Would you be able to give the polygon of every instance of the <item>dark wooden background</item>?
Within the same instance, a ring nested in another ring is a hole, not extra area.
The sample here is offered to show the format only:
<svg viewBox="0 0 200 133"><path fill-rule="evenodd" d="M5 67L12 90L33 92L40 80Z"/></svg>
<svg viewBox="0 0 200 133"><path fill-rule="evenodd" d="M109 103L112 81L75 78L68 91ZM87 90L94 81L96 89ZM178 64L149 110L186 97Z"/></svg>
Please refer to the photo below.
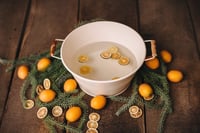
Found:
<svg viewBox="0 0 200 133"><path fill-rule="evenodd" d="M174 111L167 119L165 126L165 133L200 133L200 127L200 63L200 1L196 0L0 0L0 57L11 59L15 59L43 52L45 49L49 49L52 39L59 38L65 38L70 31L81 21L99 18L123 23L133 28L139 32L144 39L155 39L159 49L166 49L172 52L174 59L169 68L178 69L184 72L184 80L176 84L170 84L170 94L172 98ZM0 133L44 133L48 132L41 120L36 117L36 113L37 109L26 110L22 107L19 96L20 87L23 82L17 78L16 71L9 73L5 73L5 66L0 65ZM160 110L150 110L143 107L144 115L138 119L132 119L129 115L128 111L118 117L113 114L122 104L109 102L109 104L104 110L100 111L101 119L98 129L100 133L156 133L159 118Z"/></svg>

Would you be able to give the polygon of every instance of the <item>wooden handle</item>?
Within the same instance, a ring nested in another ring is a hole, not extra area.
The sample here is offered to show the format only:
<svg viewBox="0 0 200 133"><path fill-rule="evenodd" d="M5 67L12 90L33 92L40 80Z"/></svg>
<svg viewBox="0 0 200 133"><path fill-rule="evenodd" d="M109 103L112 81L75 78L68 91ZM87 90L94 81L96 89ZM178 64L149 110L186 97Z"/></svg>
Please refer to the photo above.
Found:
<svg viewBox="0 0 200 133"><path fill-rule="evenodd" d="M155 58L157 56L156 45L156 41L154 40L147 40L144 42L150 42L151 54L151 55L146 57L145 61L151 60Z"/></svg>
<svg viewBox="0 0 200 133"><path fill-rule="evenodd" d="M56 49L56 40L53 40L50 48L50 56L53 57Z"/></svg>
<svg viewBox="0 0 200 133"><path fill-rule="evenodd" d="M156 57L157 56L156 45L156 41L155 40L151 40L151 45L152 57Z"/></svg>

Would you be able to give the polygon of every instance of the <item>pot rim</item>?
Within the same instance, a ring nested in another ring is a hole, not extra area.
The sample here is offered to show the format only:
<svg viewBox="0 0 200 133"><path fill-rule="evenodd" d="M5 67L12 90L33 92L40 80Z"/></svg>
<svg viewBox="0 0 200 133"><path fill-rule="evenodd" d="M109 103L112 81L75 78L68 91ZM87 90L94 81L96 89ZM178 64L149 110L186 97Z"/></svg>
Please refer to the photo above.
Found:
<svg viewBox="0 0 200 133"><path fill-rule="evenodd" d="M78 78L89 82L98 83L111 83L120 81L126 79L131 76L135 74L141 67L144 64L142 63L138 64L136 68L132 71L129 73L125 75L114 80L110 79L111 80L98 80L90 79L83 77L80 75L74 72L68 67L64 61L62 54L63 56L63 48L65 43L72 34L81 28L85 28L84 27L94 23L111 23L120 25L125 27L133 31L137 37L142 43L144 48L145 54L144 52L143 62L145 61L146 53L146 46L143 39L142 38L138 32L137 32L132 28L124 24L118 22L110 21L94 21L96 22L91 22L80 26L70 32L66 37L62 43L60 51L60 54L62 63L65 67L74 77L78 77Z"/></svg>

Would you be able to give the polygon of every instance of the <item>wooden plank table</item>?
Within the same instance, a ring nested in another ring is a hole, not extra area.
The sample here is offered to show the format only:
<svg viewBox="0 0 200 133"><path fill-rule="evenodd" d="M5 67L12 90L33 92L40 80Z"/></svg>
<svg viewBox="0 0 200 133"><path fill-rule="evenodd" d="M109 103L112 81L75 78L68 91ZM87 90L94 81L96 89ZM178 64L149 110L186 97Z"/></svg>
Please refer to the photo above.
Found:
<svg viewBox="0 0 200 133"><path fill-rule="evenodd" d="M107 20L119 22L127 25L139 32L144 39L154 39L157 41L158 49L166 49L172 52L174 59L168 68L173 69L179 69L184 72L184 80L176 84L170 84L170 93L173 103L173 112L167 119L165 126L165 133L200 133L200 86L199 84L200 78L199 74L200 70L200 18L199 14L200 10L200 1L178 0L177 1L171 0L150 1L140 0L101 0L97 1L91 0L61 0L57 1L53 0L0 0L0 57L11 59L16 59L34 54L38 54L49 49L51 41L56 38L64 38L81 21L86 21L99 18ZM48 132L43 122L36 117L37 107L27 111L23 109L19 96L20 88L23 82L17 78L16 71L9 73L4 72L7 67L0 65L0 133L43 133ZM98 129L100 133L153 133L157 132L157 127L161 110L143 108L144 115L138 119L132 119L129 115L128 110L118 117L113 113L122 105L119 103L109 102L105 109L99 111L101 118ZM91 99L88 95L86 99ZM90 108L89 112L94 111ZM129 93L129 90L124 93ZM57 132L64 132L59 130Z"/></svg>

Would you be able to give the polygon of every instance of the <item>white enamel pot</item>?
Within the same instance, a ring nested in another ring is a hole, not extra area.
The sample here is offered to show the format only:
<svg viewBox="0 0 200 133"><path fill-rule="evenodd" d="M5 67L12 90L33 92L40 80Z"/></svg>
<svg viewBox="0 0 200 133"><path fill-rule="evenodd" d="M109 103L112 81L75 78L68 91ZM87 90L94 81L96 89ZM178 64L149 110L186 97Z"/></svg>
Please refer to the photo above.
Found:
<svg viewBox="0 0 200 133"><path fill-rule="evenodd" d="M76 80L81 89L86 93L91 96L102 95L109 96L118 95L125 91L128 87L137 70L141 67L146 58L146 47L144 42L140 35L134 30L131 28L123 24L115 22L109 21L96 21L98 22L94 22L83 25L75 29L70 33L68 35L64 40L58 40L57 38L57 41L63 41L60 51L60 57L56 57L53 53L53 49L55 49L55 44L52 45L51 50L51 56L57 58L61 59L63 64L66 68L73 76ZM137 65L131 72L117 79L113 80L95 80L86 78L82 76L76 72L74 72L71 65L70 64L73 58L73 56L78 49L85 46L89 44L95 43L97 42L112 42L120 44L131 51L135 57ZM152 58L157 55L155 53L152 57Z"/></svg>

